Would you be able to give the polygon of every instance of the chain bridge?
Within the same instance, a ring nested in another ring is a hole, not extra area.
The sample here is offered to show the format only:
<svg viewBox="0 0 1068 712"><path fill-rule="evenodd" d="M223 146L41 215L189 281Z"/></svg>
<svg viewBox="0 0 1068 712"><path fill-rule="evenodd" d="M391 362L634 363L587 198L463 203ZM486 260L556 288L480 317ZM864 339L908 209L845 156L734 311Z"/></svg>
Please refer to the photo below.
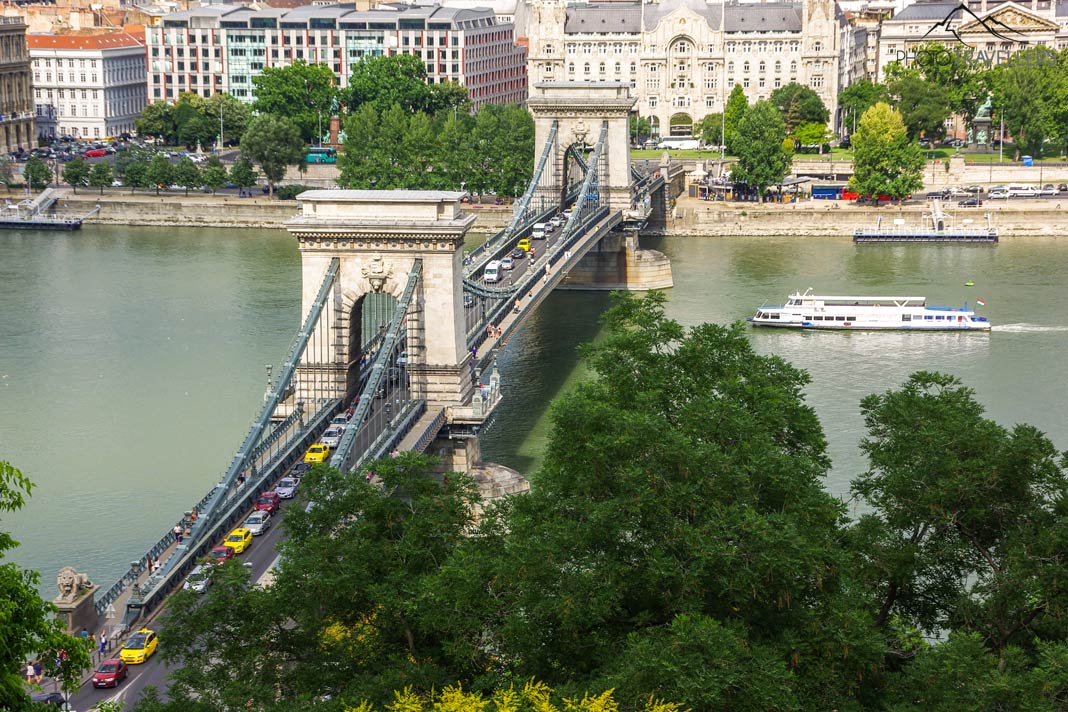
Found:
<svg viewBox="0 0 1068 712"><path fill-rule="evenodd" d="M527 104L535 119L536 169L507 226L471 253L464 253L464 238L477 218L462 211L461 192L313 190L300 195L301 211L286 226L298 242L302 259L304 320L257 417L218 484L182 522L190 531L180 544L169 530L116 584L92 597L92 610L64 611L69 624L114 616L116 606L124 608L123 625L128 627L159 606L206 553L242 520L257 498L298 462L339 413L350 414L349 425L331 455L330 464L347 472L363 471L367 463L396 451L427 451L441 456L443 469L468 471L480 463L478 434L491 420L502 395L495 355L547 295L556 288L647 289L671 287L670 265L663 254L638 249L637 236L649 221L662 217L681 188L681 175L662 165L652 175L631 168L627 121L634 102L625 83L560 83L535 84ZM542 238L545 223L554 224ZM521 239L530 249L516 248Z"/></svg>

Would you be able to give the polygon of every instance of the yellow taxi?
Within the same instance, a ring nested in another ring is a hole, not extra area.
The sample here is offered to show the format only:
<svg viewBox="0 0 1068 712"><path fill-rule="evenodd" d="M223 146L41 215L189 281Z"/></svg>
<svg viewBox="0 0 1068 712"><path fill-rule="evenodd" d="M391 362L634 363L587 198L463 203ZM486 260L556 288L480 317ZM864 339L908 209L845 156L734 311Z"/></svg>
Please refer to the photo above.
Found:
<svg viewBox="0 0 1068 712"><path fill-rule="evenodd" d="M532 244L529 238L524 237L520 239L517 243L516 247L525 251L528 252L531 250Z"/></svg>
<svg viewBox="0 0 1068 712"><path fill-rule="evenodd" d="M234 554L242 554L251 544L253 539L253 535L250 529L243 527L233 529L222 544L234 550Z"/></svg>
<svg viewBox="0 0 1068 712"><path fill-rule="evenodd" d="M127 664L142 664L156 652L158 645L158 636L153 630L142 628L132 635L121 648L120 655L121 660Z"/></svg>
<svg viewBox="0 0 1068 712"><path fill-rule="evenodd" d="M329 458L330 452L330 448L326 445L321 443L317 443L308 448L303 459L305 463L324 463Z"/></svg>

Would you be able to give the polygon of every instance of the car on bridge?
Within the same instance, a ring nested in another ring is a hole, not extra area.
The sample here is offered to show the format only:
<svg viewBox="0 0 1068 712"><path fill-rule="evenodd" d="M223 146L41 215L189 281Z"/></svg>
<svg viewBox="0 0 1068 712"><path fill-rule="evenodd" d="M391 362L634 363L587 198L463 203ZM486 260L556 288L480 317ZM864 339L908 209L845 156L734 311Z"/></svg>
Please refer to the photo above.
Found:
<svg viewBox="0 0 1068 712"><path fill-rule="evenodd" d="M336 448L340 443L345 431L345 427L333 425L324 432L320 439L321 443L332 449Z"/></svg>
<svg viewBox="0 0 1068 712"><path fill-rule="evenodd" d="M265 511L273 515L281 508L281 499L276 491L267 491L260 496L254 506L254 510L259 511Z"/></svg>
<svg viewBox="0 0 1068 712"><path fill-rule="evenodd" d="M299 480L312 468L312 464L304 462L299 462L293 466L288 475Z"/></svg>
<svg viewBox="0 0 1068 712"><path fill-rule="evenodd" d="M343 431L347 426L351 417L345 413L336 415L331 421L330 424L330 428L341 428Z"/></svg>
<svg viewBox="0 0 1068 712"><path fill-rule="evenodd" d="M191 590L197 593L205 593L211 584L210 571L202 565L197 565L188 576L183 588L187 590Z"/></svg>
<svg viewBox="0 0 1068 712"><path fill-rule="evenodd" d="M234 550L234 554L241 554L251 545L253 538L253 534L249 529L242 527L238 527L231 531L225 540L223 545Z"/></svg>
<svg viewBox="0 0 1068 712"><path fill-rule="evenodd" d="M120 659L127 664L140 664L145 662L156 652L158 645L158 636L152 629L142 628L129 638L122 647L120 653Z"/></svg>
<svg viewBox="0 0 1068 712"><path fill-rule="evenodd" d="M510 270L514 269L515 265L514 259L510 256L506 256L500 260L501 269L506 270Z"/></svg>
<svg viewBox="0 0 1068 712"><path fill-rule="evenodd" d="M313 464L324 463L329 457L331 449L326 445L322 443L317 443L308 448L304 457L304 462Z"/></svg>
<svg viewBox="0 0 1068 712"><path fill-rule="evenodd" d="M255 511L246 518L243 526L252 532L253 536L259 536L266 532L271 526L272 517L270 513L265 511Z"/></svg>
<svg viewBox="0 0 1068 712"><path fill-rule="evenodd" d="M275 488L275 492L283 499L291 499L295 497L295 493L299 484L299 480L293 478L285 477L279 481Z"/></svg>
<svg viewBox="0 0 1068 712"><path fill-rule="evenodd" d="M471 293L465 291L463 294L463 306L466 308L470 308L475 306L476 301L474 297Z"/></svg>
<svg viewBox="0 0 1068 712"><path fill-rule="evenodd" d="M119 683L126 679L128 675L128 668L127 664L118 658L104 660L94 673L92 679L92 684L94 688L117 687Z"/></svg>
<svg viewBox="0 0 1068 712"><path fill-rule="evenodd" d="M234 556L234 551L231 547L225 546L217 546L210 551L205 561L208 564L215 565L223 563L233 558Z"/></svg>
<svg viewBox="0 0 1068 712"><path fill-rule="evenodd" d="M47 705L54 706L63 710L70 710L69 705L61 692L54 691L52 692L45 692L33 693L30 698L32 702L43 705Z"/></svg>
<svg viewBox="0 0 1068 712"><path fill-rule="evenodd" d="M526 255L526 251L516 246L511 252L509 256L514 260L523 259Z"/></svg>
<svg viewBox="0 0 1068 712"><path fill-rule="evenodd" d="M516 247L525 251L525 252L529 252L532 246L531 239L525 237L520 239L517 243Z"/></svg>

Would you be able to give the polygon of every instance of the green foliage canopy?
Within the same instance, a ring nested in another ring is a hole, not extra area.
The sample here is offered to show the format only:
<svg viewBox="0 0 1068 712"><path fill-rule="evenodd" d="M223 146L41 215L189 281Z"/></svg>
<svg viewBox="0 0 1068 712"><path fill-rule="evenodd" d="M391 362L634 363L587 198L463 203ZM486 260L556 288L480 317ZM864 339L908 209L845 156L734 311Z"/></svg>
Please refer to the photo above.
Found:
<svg viewBox="0 0 1068 712"><path fill-rule="evenodd" d="M731 170L732 181L745 183L758 191L759 199L763 201L763 192L769 186L780 182L789 170L792 158L791 153L783 148L786 135L784 122L777 108L769 101L763 100L748 108L737 125L734 142L734 152L738 157L738 161Z"/></svg>
<svg viewBox="0 0 1068 712"><path fill-rule="evenodd" d="M289 65L281 67L266 67L259 76L252 77L256 98L252 107L255 113L287 118L298 127L302 140L307 144L315 145L321 137L318 133L321 124L327 132L332 108L339 95L335 83L336 79L333 71L327 64L309 64L299 59Z"/></svg>
<svg viewBox="0 0 1068 712"><path fill-rule="evenodd" d="M305 154L305 145L297 125L287 118L265 114L254 117L241 140L241 153L259 164L261 170L268 181L269 195L273 195L274 184L284 178L288 166L302 164Z"/></svg>
<svg viewBox="0 0 1068 712"><path fill-rule="evenodd" d="M854 153L854 174L850 180L850 187L861 195L876 197L884 194L899 200L922 187L923 154L920 148L909 140L901 115L885 103L881 102L866 111L860 120L856 134L852 138Z"/></svg>

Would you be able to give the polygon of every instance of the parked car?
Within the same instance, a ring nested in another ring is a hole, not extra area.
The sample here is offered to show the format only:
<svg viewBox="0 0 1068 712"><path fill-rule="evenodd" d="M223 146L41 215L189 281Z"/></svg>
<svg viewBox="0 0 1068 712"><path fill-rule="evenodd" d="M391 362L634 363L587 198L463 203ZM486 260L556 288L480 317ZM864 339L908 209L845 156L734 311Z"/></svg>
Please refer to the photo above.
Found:
<svg viewBox="0 0 1068 712"><path fill-rule="evenodd" d="M1064 183L1062 183L1057 185L1057 191L1060 193L1064 192L1068 192L1068 184Z"/></svg>
<svg viewBox="0 0 1068 712"><path fill-rule="evenodd" d="M232 548L235 554L241 554L252 544L253 536L249 529L242 527L238 527L231 531L222 545Z"/></svg>
<svg viewBox="0 0 1068 712"><path fill-rule="evenodd" d="M217 565L234 558L234 552L232 548L225 546L216 546L209 553L206 560L206 564Z"/></svg>
<svg viewBox="0 0 1068 712"><path fill-rule="evenodd" d="M1057 190L1053 184L1045 184L1039 191L1039 195L1046 196L1053 196L1057 194Z"/></svg>
<svg viewBox="0 0 1068 712"><path fill-rule="evenodd" d="M970 194L976 195L984 193L984 187L977 185L972 185L964 188L964 191Z"/></svg>
<svg viewBox="0 0 1068 712"><path fill-rule="evenodd" d="M272 517L270 513L265 511L255 511L247 517L243 525L247 529L252 532L253 536L260 536L270 528Z"/></svg>
<svg viewBox="0 0 1068 712"><path fill-rule="evenodd" d="M957 202L959 207L982 207L983 201L977 197L973 196Z"/></svg>
<svg viewBox="0 0 1068 712"><path fill-rule="evenodd" d="M275 488L275 492L283 499L292 499L295 495L296 490L299 484L298 480L286 477L279 481Z"/></svg>
<svg viewBox="0 0 1068 712"><path fill-rule="evenodd" d="M987 195L988 199L1008 199L1010 196L1009 192L1005 189L997 190L992 190Z"/></svg>
<svg viewBox="0 0 1068 712"><path fill-rule="evenodd" d="M152 629L142 628L129 638L122 647L120 653L121 660L127 664L137 664L144 663L156 652L158 645L158 636Z"/></svg>
<svg viewBox="0 0 1068 712"><path fill-rule="evenodd" d="M189 574L183 587L184 589L194 591L198 593L205 593L211 584L210 572L204 565L197 565Z"/></svg>

